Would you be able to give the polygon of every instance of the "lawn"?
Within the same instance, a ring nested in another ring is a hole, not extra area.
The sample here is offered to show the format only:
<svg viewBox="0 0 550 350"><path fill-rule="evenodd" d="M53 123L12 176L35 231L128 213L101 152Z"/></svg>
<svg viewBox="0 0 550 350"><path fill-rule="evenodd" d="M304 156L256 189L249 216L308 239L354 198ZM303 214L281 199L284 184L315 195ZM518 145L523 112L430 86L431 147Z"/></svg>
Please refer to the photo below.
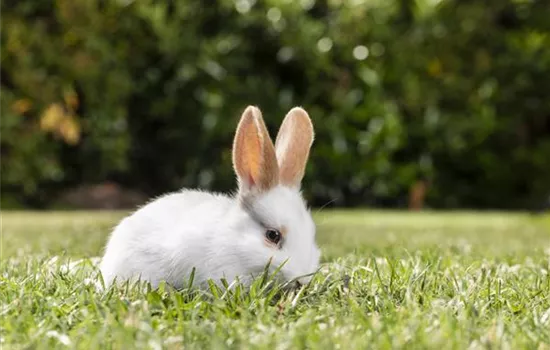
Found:
<svg viewBox="0 0 550 350"><path fill-rule="evenodd" d="M236 289L228 293L214 288L206 294L191 290L176 292L163 287L155 291L134 285L102 292L96 291L97 271L89 258L99 256L110 229L125 214L118 212L2 212L2 254L0 283L1 321L0 346L6 349L76 348L87 349L193 349L242 348L275 349L318 348L325 349L412 348L463 349L467 348L550 349L550 216L509 213L411 213L368 211L325 211L314 213L318 228L318 241L322 251L323 269L309 285L293 291L279 292L264 281L258 280L250 290ZM68 271L65 261L86 258Z"/></svg>

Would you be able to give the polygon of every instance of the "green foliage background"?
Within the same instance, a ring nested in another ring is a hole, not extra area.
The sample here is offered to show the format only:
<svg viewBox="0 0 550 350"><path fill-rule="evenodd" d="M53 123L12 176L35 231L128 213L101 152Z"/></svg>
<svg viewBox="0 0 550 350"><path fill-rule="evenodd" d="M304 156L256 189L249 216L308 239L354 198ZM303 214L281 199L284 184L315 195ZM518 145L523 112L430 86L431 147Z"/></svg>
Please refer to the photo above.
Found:
<svg viewBox="0 0 550 350"><path fill-rule="evenodd" d="M220 0L208 6L203 1L45 0L2 1L1 96L1 183L3 195L33 206L47 206L64 187L110 179L152 195L186 186L198 186L223 191L235 188L230 159L230 146L239 113L249 104L260 105L273 137L283 116L294 104L306 107L316 126L316 140L304 184L305 195L317 206L334 199L336 205L402 205L411 184L419 178L429 179L428 205L435 207L524 208L542 199L550 190L550 8L547 1L511 0L469 1L447 0L358 0L352 1Z"/></svg>

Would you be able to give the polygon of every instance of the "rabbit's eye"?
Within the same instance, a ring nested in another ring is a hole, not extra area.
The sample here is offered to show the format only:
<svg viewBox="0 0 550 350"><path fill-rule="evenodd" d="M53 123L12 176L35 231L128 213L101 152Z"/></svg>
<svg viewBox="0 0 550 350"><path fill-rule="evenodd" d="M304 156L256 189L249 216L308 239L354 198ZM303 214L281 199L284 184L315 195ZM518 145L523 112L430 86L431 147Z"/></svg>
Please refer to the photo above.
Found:
<svg viewBox="0 0 550 350"><path fill-rule="evenodd" d="M282 236L280 232L276 230L270 229L268 229L265 234L266 238L271 242L277 245L279 244L282 238Z"/></svg>

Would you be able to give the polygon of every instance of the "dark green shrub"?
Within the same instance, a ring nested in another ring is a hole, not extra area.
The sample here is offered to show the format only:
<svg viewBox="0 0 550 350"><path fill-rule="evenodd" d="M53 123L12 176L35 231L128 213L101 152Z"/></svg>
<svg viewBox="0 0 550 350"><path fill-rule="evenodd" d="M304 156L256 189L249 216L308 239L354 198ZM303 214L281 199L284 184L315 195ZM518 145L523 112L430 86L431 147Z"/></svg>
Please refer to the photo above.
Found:
<svg viewBox="0 0 550 350"><path fill-rule="evenodd" d="M308 109L316 125L317 138L303 188L316 206L334 200L337 205L403 205L409 186L421 177L430 180L428 204L435 207L524 208L542 199L550 190L550 99L550 37L547 22L550 9L543 1L495 1L483 2L442 0L439 4L425 1L278 1L224 0L211 7L196 1L90 1L78 0L36 1L23 0L2 2L2 142L2 192L34 206L48 205L63 187L109 179L154 195L188 185L228 191L235 186L230 160L230 146L238 115L248 103L261 106L273 137L285 112L296 104Z"/></svg>

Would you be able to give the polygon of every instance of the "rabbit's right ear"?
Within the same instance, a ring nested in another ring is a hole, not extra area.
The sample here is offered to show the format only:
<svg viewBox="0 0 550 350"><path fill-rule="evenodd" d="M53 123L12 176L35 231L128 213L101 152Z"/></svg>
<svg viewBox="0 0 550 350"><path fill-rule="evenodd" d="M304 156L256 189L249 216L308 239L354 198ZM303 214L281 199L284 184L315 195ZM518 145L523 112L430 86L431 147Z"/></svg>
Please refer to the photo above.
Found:
<svg viewBox="0 0 550 350"><path fill-rule="evenodd" d="M279 171L273 143L269 135L260 111L257 107L249 106L244 112L238 125L233 145L233 166L239 182L239 190L241 194L249 192L264 192L276 186L279 181Z"/></svg>
<svg viewBox="0 0 550 350"><path fill-rule="evenodd" d="M314 137L313 125L307 112L303 109L299 107L295 107L288 112L281 126L276 139L275 147L280 171L279 172L280 184L290 187L299 188L304 174L310 150Z"/></svg>

